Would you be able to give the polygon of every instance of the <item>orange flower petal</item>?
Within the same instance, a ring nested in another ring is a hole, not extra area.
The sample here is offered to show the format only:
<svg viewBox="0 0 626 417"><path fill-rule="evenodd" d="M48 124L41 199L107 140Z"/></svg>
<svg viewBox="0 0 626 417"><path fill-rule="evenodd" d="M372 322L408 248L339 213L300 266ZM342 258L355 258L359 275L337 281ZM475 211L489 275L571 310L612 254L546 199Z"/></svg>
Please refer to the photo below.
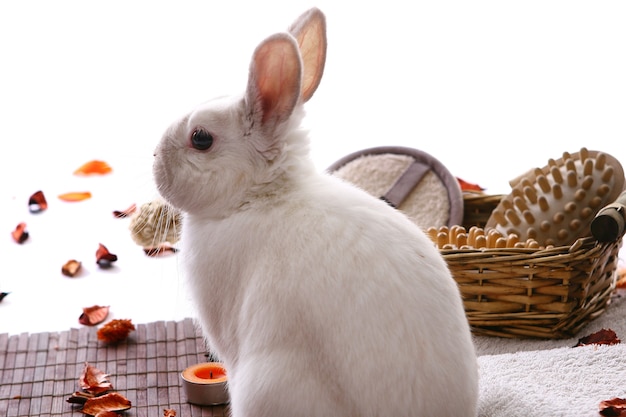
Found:
<svg viewBox="0 0 626 417"><path fill-rule="evenodd" d="M83 308L83 312L79 318L79 323L84 325L91 326L97 325L105 320L109 313L109 306L105 306L93 305L95 306Z"/></svg>
<svg viewBox="0 0 626 417"><path fill-rule="evenodd" d="M91 192L70 192L59 195L58 198L64 201L71 202L76 202L83 201L92 197L92 196Z"/></svg>
<svg viewBox="0 0 626 417"><path fill-rule="evenodd" d="M110 165L104 161L98 160L92 160L82 165L74 171L74 175L84 175L82 176L91 175L104 175L113 171Z"/></svg>

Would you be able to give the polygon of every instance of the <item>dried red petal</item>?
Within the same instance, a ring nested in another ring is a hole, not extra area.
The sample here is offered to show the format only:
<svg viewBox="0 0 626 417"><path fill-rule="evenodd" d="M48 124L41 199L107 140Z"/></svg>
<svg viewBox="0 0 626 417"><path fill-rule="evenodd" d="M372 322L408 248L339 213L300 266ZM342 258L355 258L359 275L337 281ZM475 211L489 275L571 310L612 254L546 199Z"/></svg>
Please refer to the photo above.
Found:
<svg viewBox="0 0 626 417"><path fill-rule="evenodd" d="M48 204L46 199L42 191L38 191L31 195L28 202L29 211L33 213L38 213L43 211L48 208Z"/></svg>
<svg viewBox="0 0 626 417"><path fill-rule="evenodd" d="M96 253L96 262L100 267L105 268L110 267L113 262L117 261L117 255L110 253L106 246L100 243Z"/></svg>
<svg viewBox="0 0 626 417"><path fill-rule="evenodd" d="M63 201L70 202L78 202L86 200L92 197L92 196L91 192L86 191L84 192L70 192L62 194L61 194L57 197Z"/></svg>
<svg viewBox="0 0 626 417"><path fill-rule="evenodd" d="M477 184L468 182L462 179L457 177L457 180L462 191L482 191L485 189Z"/></svg>
<svg viewBox="0 0 626 417"><path fill-rule="evenodd" d="M79 317L79 323L85 325L89 326L93 326L102 323L107 317L109 313L109 306L105 306L93 305L95 306L83 308L83 313Z"/></svg>
<svg viewBox="0 0 626 417"><path fill-rule="evenodd" d="M112 172L112 169L109 164L104 161L98 160L93 160L88 162L87 162L78 168L74 171L74 175L103 175Z"/></svg>
<svg viewBox="0 0 626 417"><path fill-rule="evenodd" d="M74 393L69 397L65 400L69 403L76 404L84 404L88 398L94 398L94 394L82 391L78 391Z"/></svg>
<svg viewBox="0 0 626 417"><path fill-rule="evenodd" d="M604 345L608 345L619 344L621 341L613 330L609 329L602 329L598 331L580 339L574 347L576 347L594 344L598 345L600 344Z"/></svg>
<svg viewBox="0 0 626 417"><path fill-rule="evenodd" d="M617 277L616 288L619 289L626 289L626 267L621 267L623 268L618 268L617 273Z"/></svg>
<svg viewBox="0 0 626 417"><path fill-rule="evenodd" d="M86 361L84 368L79 378L79 383L80 387L89 393L96 395L113 389L112 384L108 379L109 375L103 372L97 368L92 366Z"/></svg>
<svg viewBox="0 0 626 417"><path fill-rule="evenodd" d="M136 208L137 210L136 203L135 205L134 203L125 210L121 211L117 210L113 211L113 213L114 217L119 218L124 218L129 216L136 212Z"/></svg>
<svg viewBox="0 0 626 417"><path fill-rule="evenodd" d="M15 229L11 234L15 242L19 244L23 243L28 239L29 235L27 231L26 230L26 223L22 222L17 225Z"/></svg>
<svg viewBox="0 0 626 417"><path fill-rule="evenodd" d="M95 416L102 412L121 411L131 409L131 401L122 395L116 392L112 392L96 397L87 399L81 411L86 414Z"/></svg>
<svg viewBox="0 0 626 417"><path fill-rule="evenodd" d="M615 417L626 416L626 399L622 398L613 398L613 399L600 402L599 407L599 411L600 415L605 416Z"/></svg>
<svg viewBox="0 0 626 417"><path fill-rule="evenodd" d="M120 414L115 411L100 411L93 417L120 417Z"/></svg>
<svg viewBox="0 0 626 417"><path fill-rule="evenodd" d="M164 417L176 417L177 414L175 410L173 409L164 409L163 412Z"/></svg>
<svg viewBox="0 0 626 417"><path fill-rule="evenodd" d="M166 243L162 243L164 244L160 244L158 247L152 248L143 248L144 253L148 256L153 257L163 256L169 252L170 253L176 253L178 250L174 247Z"/></svg>
<svg viewBox="0 0 626 417"><path fill-rule="evenodd" d="M70 277L75 277L81 269L82 263L76 260L73 259L68 261L62 266L61 271L63 275Z"/></svg>
<svg viewBox="0 0 626 417"><path fill-rule="evenodd" d="M127 338L131 331L135 330L135 328L131 321L127 319L114 319L107 323L102 327L98 330L97 335L98 339L106 343L112 344L120 342Z"/></svg>

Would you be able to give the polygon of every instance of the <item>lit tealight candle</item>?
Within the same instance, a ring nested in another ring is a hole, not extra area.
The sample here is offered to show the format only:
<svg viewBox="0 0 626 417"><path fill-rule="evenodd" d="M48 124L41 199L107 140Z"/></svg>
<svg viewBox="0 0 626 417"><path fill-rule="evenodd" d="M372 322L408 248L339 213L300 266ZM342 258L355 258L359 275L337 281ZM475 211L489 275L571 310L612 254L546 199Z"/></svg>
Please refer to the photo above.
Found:
<svg viewBox="0 0 626 417"><path fill-rule="evenodd" d="M198 405L215 405L227 403L229 400L226 383L227 379L226 371L222 364L215 362L207 362L191 366L184 370L181 374L184 389L186 393L188 402Z"/></svg>

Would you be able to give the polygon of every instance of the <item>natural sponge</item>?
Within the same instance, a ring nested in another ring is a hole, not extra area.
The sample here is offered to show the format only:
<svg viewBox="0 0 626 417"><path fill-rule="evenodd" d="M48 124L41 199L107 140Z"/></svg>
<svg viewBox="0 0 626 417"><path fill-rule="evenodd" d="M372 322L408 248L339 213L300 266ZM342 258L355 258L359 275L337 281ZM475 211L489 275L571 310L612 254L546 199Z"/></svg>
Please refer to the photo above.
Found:
<svg viewBox="0 0 626 417"><path fill-rule="evenodd" d="M168 204L160 200L154 200L140 206L138 210L133 214L130 224L131 237L137 244L145 248L155 248L164 243L174 244L179 240L182 218L181 214Z"/></svg>
<svg viewBox="0 0 626 417"><path fill-rule="evenodd" d="M535 239L542 246L553 246L570 245L580 237L591 235L590 224L599 210L616 199L624 189L624 172L620 163L611 155L597 151L590 151L582 147L579 152L571 154L566 152L558 160L550 159L545 167L532 170L510 182L513 191L502 200L492 213L485 228L494 228L506 235L513 233L517 234L520 240Z"/></svg>

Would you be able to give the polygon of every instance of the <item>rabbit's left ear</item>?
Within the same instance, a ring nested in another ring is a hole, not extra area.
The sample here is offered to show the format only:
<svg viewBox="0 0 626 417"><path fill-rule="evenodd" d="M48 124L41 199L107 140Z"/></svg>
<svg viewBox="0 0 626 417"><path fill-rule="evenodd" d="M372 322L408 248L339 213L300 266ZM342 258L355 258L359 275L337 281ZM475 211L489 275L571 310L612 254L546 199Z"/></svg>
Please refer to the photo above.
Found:
<svg viewBox="0 0 626 417"><path fill-rule="evenodd" d="M301 88L301 78L302 66L297 44L291 35L285 33L273 35L261 43L255 50L250 67L248 83L246 94L246 101L249 108L249 112L260 119L263 129L267 131L272 129L290 117L299 99Z"/></svg>
<svg viewBox="0 0 626 417"><path fill-rule="evenodd" d="M323 73L325 64L327 47L326 24L325 16L319 9L314 7L304 13L290 26L288 30L296 39L298 43L303 64L303 73L300 99L304 102L308 101L312 96L316 90L321 80Z"/></svg>

